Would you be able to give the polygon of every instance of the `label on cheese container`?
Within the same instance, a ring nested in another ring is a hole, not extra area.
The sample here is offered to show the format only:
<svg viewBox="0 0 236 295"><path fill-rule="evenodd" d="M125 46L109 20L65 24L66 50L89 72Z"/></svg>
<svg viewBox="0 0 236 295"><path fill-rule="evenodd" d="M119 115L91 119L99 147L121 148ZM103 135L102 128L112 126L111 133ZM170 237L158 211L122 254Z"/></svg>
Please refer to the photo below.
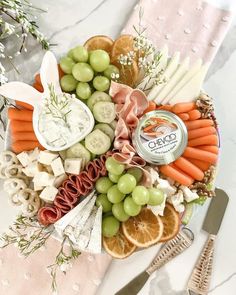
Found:
<svg viewBox="0 0 236 295"><path fill-rule="evenodd" d="M136 149L137 153L147 161L147 162L159 165L162 165L170 163L176 160L183 152L187 144L187 131L185 126L183 122L179 117L174 114L170 112L164 111L153 111L146 114L141 118L138 125L133 134L133 143Z"/></svg>

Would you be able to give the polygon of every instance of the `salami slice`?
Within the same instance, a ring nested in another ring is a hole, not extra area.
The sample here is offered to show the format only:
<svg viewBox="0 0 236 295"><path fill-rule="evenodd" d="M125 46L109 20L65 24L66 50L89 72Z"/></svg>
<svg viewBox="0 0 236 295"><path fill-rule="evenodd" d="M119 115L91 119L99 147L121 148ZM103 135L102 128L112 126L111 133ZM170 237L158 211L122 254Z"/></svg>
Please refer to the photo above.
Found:
<svg viewBox="0 0 236 295"><path fill-rule="evenodd" d="M54 223L62 217L62 213L60 209L55 206L46 206L48 207L43 207L39 210L38 215L39 222L44 225L47 226L53 223Z"/></svg>

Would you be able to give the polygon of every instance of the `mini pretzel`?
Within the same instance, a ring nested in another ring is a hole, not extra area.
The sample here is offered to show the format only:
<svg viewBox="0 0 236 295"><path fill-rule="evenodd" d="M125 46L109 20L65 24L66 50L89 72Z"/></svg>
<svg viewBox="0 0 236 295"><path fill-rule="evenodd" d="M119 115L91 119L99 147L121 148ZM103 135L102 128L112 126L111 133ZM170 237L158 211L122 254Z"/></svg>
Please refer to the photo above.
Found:
<svg viewBox="0 0 236 295"><path fill-rule="evenodd" d="M26 188L26 184L22 179L14 178L9 178L4 181L3 187L4 191L5 191L11 196L17 194L21 189L25 189Z"/></svg>
<svg viewBox="0 0 236 295"><path fill-rule="evenodd" d="M18 164L19 162L16 156L16 154L10 151L4 151L0 153L0 164L6 166L8 166L14 164Z"/></svg>
<svg viewBox="0 0 236 295"><path fill-rule="evenodd" d="M30 217L34 216L38 211L41 206L40 198L38 196L37 192L36 192L31 189L27 188L22 190L18 193L18 199L22 204L22 208L21 206L22 212L23 214Z"/></svg>
<svg viewBox="0 0 236 295"><path fill-rule="evenodd" d="M21 165L13 164L11 165L6 167L5 172L5 176L8 178L12 178L16 177L17 178L21 178L22 174L22 167Z"/></svg>
<svg viewBox="0 0 236 295"><path fill-rule="evenodd" d="M5 166L1 166L0 164L0 179L4 179L7 178L5 172L5 171L7 167Z"/></svg>

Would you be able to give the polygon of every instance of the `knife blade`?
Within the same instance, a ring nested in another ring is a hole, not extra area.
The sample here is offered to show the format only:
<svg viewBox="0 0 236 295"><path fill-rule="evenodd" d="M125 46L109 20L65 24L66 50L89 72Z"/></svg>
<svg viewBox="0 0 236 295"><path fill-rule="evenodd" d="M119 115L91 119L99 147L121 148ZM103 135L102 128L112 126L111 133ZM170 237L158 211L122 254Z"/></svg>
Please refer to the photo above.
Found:
<svg viewBox="0 0 236 295"><path fill-rule="evenodd" d="M228 203L229 199L227 194L223 190L216 188L215 190L216 196L212 198L212 199L202 226L202 229L208 233L208 239L205 244L197 261L188 282L187 287L188 294L192 294L207 295L209 290L210 282L212 271L214 251L214 245L216 236L220 228Z"/></svg>
<svg viewBox="0 0 236 295"><path fill-rule="evenodd" d="M192 231L186 228L183 228L176 237L169 241L165 243L151 263L148 268L141 273L116 293L114 295L136 295L143 287L150 276L153 272L160 268L175 257L181 253L186 249L191 246L194 238Z"/></svg>

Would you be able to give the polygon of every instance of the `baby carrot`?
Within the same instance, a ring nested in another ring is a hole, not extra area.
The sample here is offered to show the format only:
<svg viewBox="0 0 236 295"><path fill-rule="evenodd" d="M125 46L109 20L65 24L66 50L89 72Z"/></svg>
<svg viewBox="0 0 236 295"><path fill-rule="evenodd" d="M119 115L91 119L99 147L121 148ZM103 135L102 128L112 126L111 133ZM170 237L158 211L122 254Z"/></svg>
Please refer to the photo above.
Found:
<svg viewBox="0 0 236 295"><path fill-rule="evenodd" d="M160 171L166 176L169 177L174 180L178 182L183 185L187 186L191 185L194 181L194 179L187 175L183 172L179 170L173 165L165 165L160 167Z"/></svg>
<svg viewBox="0 0 236 295"><path fill-rule="evenodd" d="M182 113L188 112L194 109L195 109L196 106L194 102L190 102L188 103L178 103L173 106L172 111L177 114Z"/></svg>
<svg viewBox="0 0 236 295"><path fill-rule="evenodd" d="M181 113L177 115L180 116L178 117L184 121L190 120L189 119L189 114L187 113Z"/></svg>
<svg viewBox="0 0 236 295"><path fill-rule="evenodd" d="M219 150L219 148L217 146L213 145L207 145L203 146L198 146L198 149L204 150L215 154L218 154Z"/></svg>
<svg viewBox="0 0 236 295"><path fill-rule="evenodd" d="M144 114L148 112L152 111L156 109L156 103L153 101L149 101L149 104L147 108L144 112Z"/></svg>
<svg viewBox="0 0 236 295"><path fill-rule="evenodd" d="M201 118L201 114L200 111L199 111L195 109L196 110L192 110L188 112L189 116L189 120L192 120L190 121L195 120L196 120Z"/></svg>
<svg viewBox="0 0 236 295"><path fill-rule="evenodd" d="M40 73L39 75L39 73L35 75L34 80L35 78L35 83L43 85L41 83Z"/></svg>
<svg viewBox="0 0 236 295"><path fill-rule="evenodd" d="M204 178L204 174L202 170L201 170L196 166L188 160L186 158L180 157L173 163L184 172L189 175L193 178L200 181L201 180Z"/></svg>
<svg viewBox="0 0 236 295"><path fill-rule="evenodd" d="M163 106L159 106L158 105L157 110L162 110L171 111L173 106L174 105L161 105Z"/></svg>
<svg viewBox="0 0 236 295"><path fill-rule="evenodd" d="M43 92L44 90L42 84L36 83L36 81L33 85L33 87L39 91L39 92Z"/></svg>
<svg viewBox="0 0 236 295"><path fill-rule="evenodd" d="M15 120L11 120L10 123L11 132L13 133L18 132L33 132L33 127L32 122L28 122Z"/></svg>
<svg viewBox="0 0 236 295"><path fill-rule="evenodd" d="M214 127L210 126L209 127L205 127L191 130L188 131L188 140L193 139L209 135L214 134L216 134L216 129Z"/></svg>
<svg viewBox="0 0 236 295"><path fill-rule="evenodd" d="M208 170L211 165L211 164L200 160L194 159L192 159L188 158L189 161L203 171L204 171Z"/></svg>
<svg viewBox="0 0 236 295"><path fill-rule="evenodd" d="M58 68L59 78L61 79L64 75L65 74L62 70L59 64L58 63Z"/></svg>
<svg viewBox="0 0 236 295"><path fill-rule="evenodd" d="M207 162L213 164L217 162L217 155L213 153L207 151L201 150L197 148L189 147L187 147L184 152L183 155L184 157L196 159Z"/></svg>
<svg viewBox="0 0 236 295"><path fill-rule="evenodd" d="M26 141L21 140L14 142L12 145L12 149L15 153L19 153L23 151L33 150L34 148L39 147L40 149L44 149L40 144L38 141Z"/></svg>
<svg viewBox="0 0 236 295"><path fill-rule="evenodd" d="M33 112L29 110L25 110L21 109L21 110L11 107L13 108L8 108L8 118L11 120L16 120L23 121L32 122L32 116Z"/></svg>
<svg viewBox="0 0 236 295"><path fill-rule="evenodd" d="M33 106L29 104L19 101L16 100L16 105L25 109L29 110L33 110Z"/></svg>
<svg viewBox="0 0 236 295"><path fill-rule="evenodd" d="M211 135L207 135L202 137L192 139L188 141L188 146L192 147L196 146L205 145L218 145L218 139L217 135L213 135L215 134Z"/></svg>
<svg viewBox="0 0 236 295"><path fill-rule="evenodd" d="M206 127L213 126L214 124L214 122L210 119L198 119L200 120L195 120L187 122L185 122L185 124L188 130L190 130Z"/></svg>
<svg viewBox="0 0 236 295"><path fill-rule="evenodd" d="M16 133L12 133L12 137L13 141L17 141L21 140L22 141L37 141L37 138L34 132L14 132Z"/></svg>

